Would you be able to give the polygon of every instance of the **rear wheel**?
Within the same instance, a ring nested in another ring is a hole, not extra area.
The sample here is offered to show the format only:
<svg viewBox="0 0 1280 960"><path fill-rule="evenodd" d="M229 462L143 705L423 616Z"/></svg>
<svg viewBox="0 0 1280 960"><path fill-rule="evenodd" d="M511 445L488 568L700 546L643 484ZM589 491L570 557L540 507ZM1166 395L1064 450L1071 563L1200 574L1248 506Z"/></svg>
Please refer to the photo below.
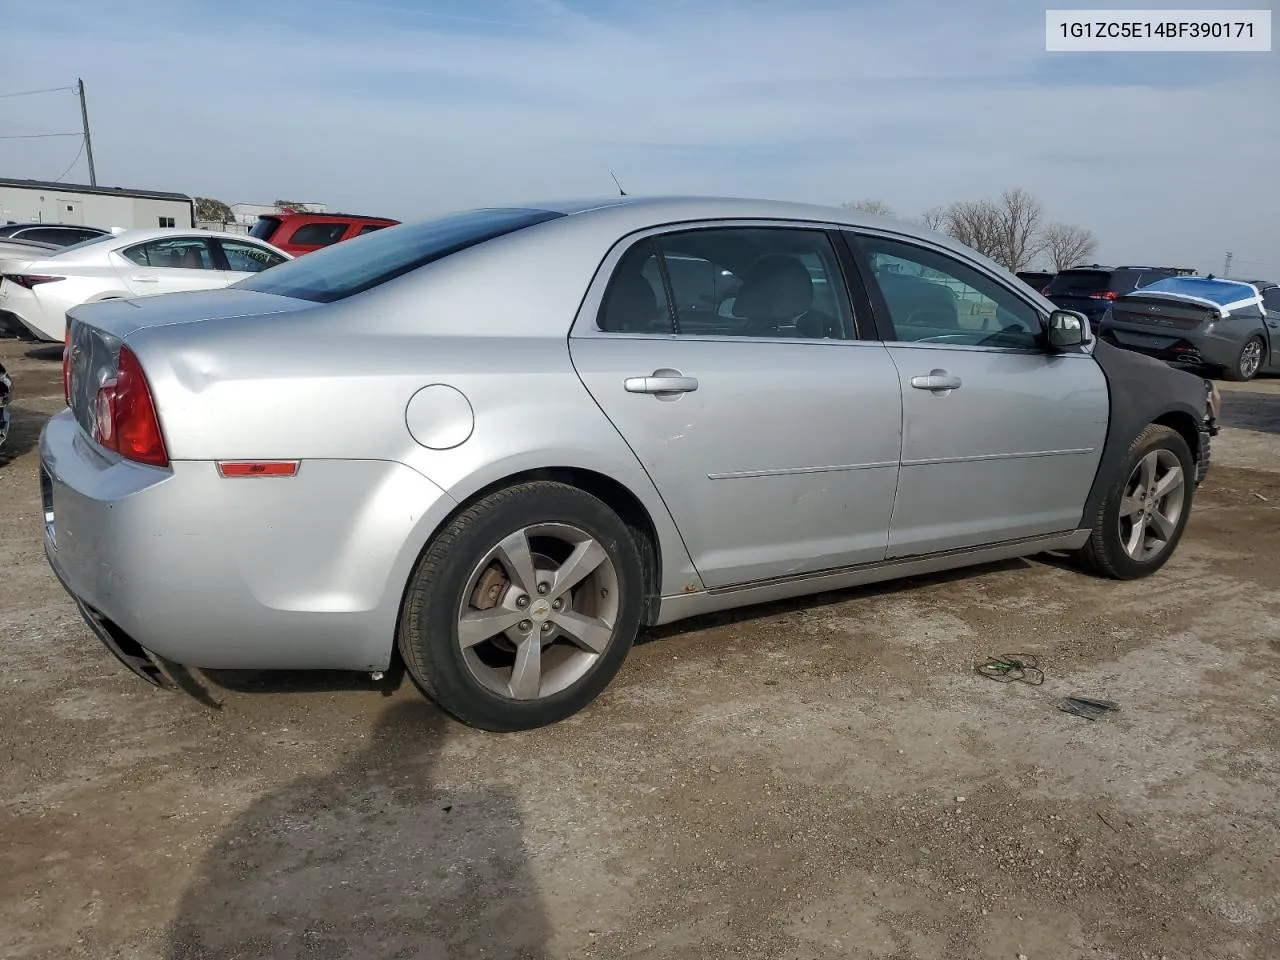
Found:
<svg viewBox="0 0 1280 960"><path fill-rule="evenodd" d="M1260 371L1265 355L1265 345L1261 337L1254 335L1242 347L1234 363L1224 371L1225 377L1230 380L1240 382L1252 380Z"/></svg>
<svg viewBox="0 0 1280 960"><path fill-rule="evenodd" d="M555 722L582 709L604 689L621 665L638 632L643 589L641 555L626 524L602 501L576 488L552 481L519 484L484 498L458 515L424 552L410 582L398 631L398 646L411 676L424 692L452 715L473 726L496 731L528 729Z"/></svg>
<svg viewBox="0 0 1280 960"><path fill-rule="evenodd" d="M1172 428L1154 424L1147 427L1134 441L1094 521L1090 538L1080 553L1080 560L1098 573L1118 579L1135 579L1150 575L1162 567L1172 554L1183 533L1189 516L1194 490L1195 464L1186 440Z"/></svg>

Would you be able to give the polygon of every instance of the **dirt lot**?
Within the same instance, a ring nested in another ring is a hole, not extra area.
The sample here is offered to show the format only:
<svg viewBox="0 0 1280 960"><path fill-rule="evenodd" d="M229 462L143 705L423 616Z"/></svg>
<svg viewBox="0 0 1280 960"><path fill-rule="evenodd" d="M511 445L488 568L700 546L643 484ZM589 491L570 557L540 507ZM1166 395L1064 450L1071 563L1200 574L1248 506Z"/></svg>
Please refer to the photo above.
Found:
<svg viewBox="0 0 1280 960"><path fill-rule="evenodd" d="M120 668L91 636L45 565L41 549L34 443L42 419L61 404L57 362L7 340L0 351L16 382L16 431L0 479L0 956L8 958L486 957L1049 958L1277 958L1280 947L1280 380L1230 393L1213 469L1178 555L1155 579L1126 585L1095 580L1049 562L1014 563L680 625L640 646L596 707L552 729L510 736L483 735L444 719L405 682L342 675L217 677L218 709L147 687ZM998 684L974 674L976 658L1020 651L1041 658L1044 685ZM1121 711L1094 723L1059 711L1055 701L1069 693L1116 700Z"/></svg>

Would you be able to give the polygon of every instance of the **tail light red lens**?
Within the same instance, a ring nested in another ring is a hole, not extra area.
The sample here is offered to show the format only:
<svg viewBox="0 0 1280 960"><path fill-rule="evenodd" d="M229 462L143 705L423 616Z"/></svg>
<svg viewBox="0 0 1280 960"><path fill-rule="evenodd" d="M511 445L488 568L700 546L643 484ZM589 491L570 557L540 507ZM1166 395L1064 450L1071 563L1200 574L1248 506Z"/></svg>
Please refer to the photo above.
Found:
<svg viewBox="0 0 1280 960"><path fill-rule="evenodd" d="M1114 291L1107 290L1089 294L1090 298L1095 299L1114 300L1118 298L1119 294Z"/></svg>
<svg viewBox="0 0 1280 960"><path fill-rule="evenodd" d="M69 407L71 403L70 380L70 357L71 351L69 324L64 340L64 347L62 355L62 376L64 388L64 398Z"/></svg>
<svg viewBox="0 0 1280 960"><path fill-rule="evenodd" d="M46 283L59 281L66 278L60 276L44 275L4 274L3 278L27 289L31 289L38 285Z"/></svg>
<svg viewBox="0 0 1280 960"><path fill-rule="evenodd" d="M94 413L94 440L132 461L163 467L168 466L169 460L150 388L136 355L126 346L121 346L116 377L102 384L97 394Z"/></svg>

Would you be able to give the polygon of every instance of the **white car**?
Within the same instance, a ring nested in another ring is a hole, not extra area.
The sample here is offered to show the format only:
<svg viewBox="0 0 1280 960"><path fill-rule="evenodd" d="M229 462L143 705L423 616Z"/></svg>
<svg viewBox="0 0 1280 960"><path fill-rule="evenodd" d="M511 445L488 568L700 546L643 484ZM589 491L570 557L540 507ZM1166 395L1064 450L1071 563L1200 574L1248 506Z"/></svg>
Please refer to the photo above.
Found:
<svg viewBox="0 0 1280 960"><path fill-rule="evenodd" d="M69 246L57 252L38 252L35 259L0 255L0 326L6 326L15 334L47 341L62 342L66 329L66 311L79 304L109 299L130 299L154 294L222 288L293 257L263 241L241 235L201 230L177 231L170 227L122 231Z"/></svg>

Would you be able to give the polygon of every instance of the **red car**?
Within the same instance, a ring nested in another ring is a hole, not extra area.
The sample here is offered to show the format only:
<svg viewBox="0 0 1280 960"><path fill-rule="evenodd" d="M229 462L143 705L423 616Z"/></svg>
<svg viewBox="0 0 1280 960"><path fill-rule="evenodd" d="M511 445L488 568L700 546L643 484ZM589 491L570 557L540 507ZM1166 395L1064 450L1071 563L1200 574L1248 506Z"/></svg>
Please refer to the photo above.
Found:
<svg viewBox="0 0 1280 960"><path fill-rule="evenodd" d="M251 236L264 241L297 257L347 239L398 224L394 219L333 213L308 213L282 212L277 214L261 215L250 232Z"/></svg>

